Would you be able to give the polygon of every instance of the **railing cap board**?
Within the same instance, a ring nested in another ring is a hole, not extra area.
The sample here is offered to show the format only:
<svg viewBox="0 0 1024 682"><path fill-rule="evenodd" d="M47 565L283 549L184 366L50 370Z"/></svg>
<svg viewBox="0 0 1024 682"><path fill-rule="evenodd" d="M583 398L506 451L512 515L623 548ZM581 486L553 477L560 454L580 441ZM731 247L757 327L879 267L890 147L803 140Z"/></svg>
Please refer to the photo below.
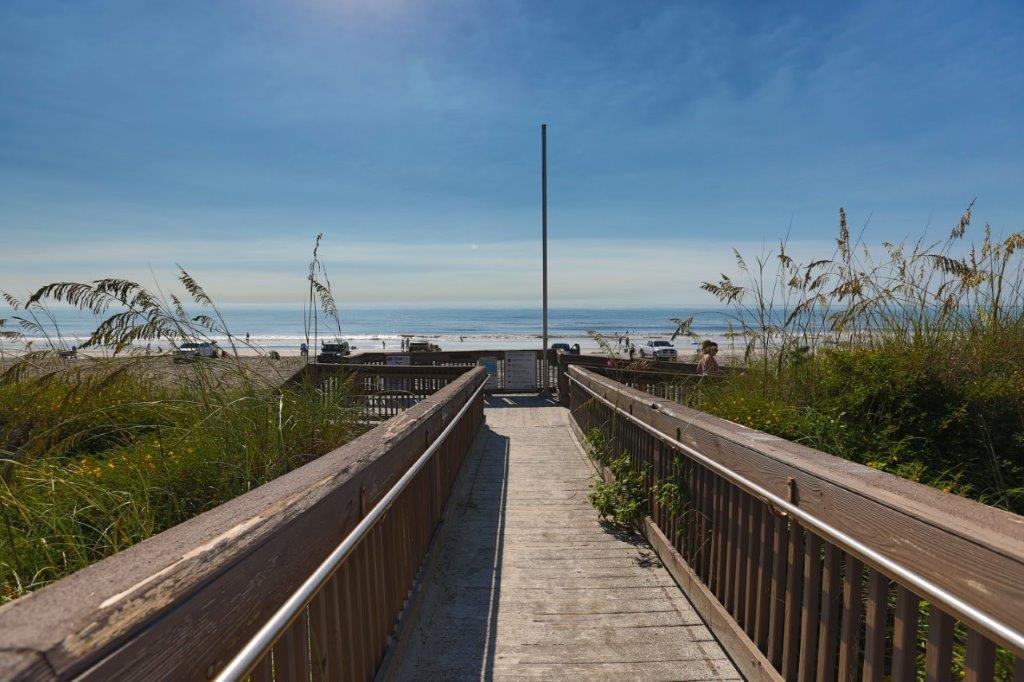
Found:
<svg viewBox="0 0 1024 682"><path fill-rule="evenodd" d="M342 364L354 364L384 362L387 356L410 356L414 365L418 361L422 362L451 361L475 362L481 357L493 357L504 358L506 352L521 352L502 349L489 349L487 350L449 350L422 352L416 352L389 350L358 350L343 359ZM543 351L539 349L523 349L528 351L533 350L538 358L543 357ZM557 352L549 348L548 352L549 358L555 358Z"/></svg>
<svg viewBox="0 0 1024 682"><path fill-rule="evenodd" d="M634 415L674 439L679 427L683 442L786 499L788 478L796 479L800 507L897 560L946 589L1018 628L1024 626L1024 517L904 479L647 394L580 367L571 367L569 373L612 402L632 403ZM955 558L965 570L958 570L948 562Z"/></svg>
<svg viewBox="0 0 1024 682"><path fill-rule="evenodd" d="M448 405L485 379L482 367L459 378L435 394L347 444L283 476L0 608L0 677L32 679L66 678L84 671L174 617L179 617L199 595L234 607L271 613L306 576L298 569L293 576L274 575L260 604L236 604L215 583L246 561L258 564L256 550L277 547L278 555L287 550L308 523L314 529L323 524L325 498L343 493L353 511L358 503L359 487L366 487L369 499L376 499L426 445L421 430L428 427L433 435L441 429L433 424L454 414ZM338 542L347 518L333 506L328 517L338 529L334 537L316 536L300 547L291 547L289 559L295 564L317 564L322 557L317 553ZM236 633L214 627L208 635L239 641L259 628L258 618L249 618ZM161 656L202 660L200 650L164 651L150 644L144 655L160 660ZM210 610L195 617L209 627ZM266 576L253 572L247 586ZM405 448L407 457L385 457ZM175 643L163 639L165 649Z"/></svg>
<svg viewBox="0 0 1024 682"><path fill-rule="evenodd" d="M456 377L474 368L469 366L422 366L410 365L406 366L392 365L343 364L322 364L316 366L320 372L343 373L349 373L373 375L387 375L421 377Z"/></svg>

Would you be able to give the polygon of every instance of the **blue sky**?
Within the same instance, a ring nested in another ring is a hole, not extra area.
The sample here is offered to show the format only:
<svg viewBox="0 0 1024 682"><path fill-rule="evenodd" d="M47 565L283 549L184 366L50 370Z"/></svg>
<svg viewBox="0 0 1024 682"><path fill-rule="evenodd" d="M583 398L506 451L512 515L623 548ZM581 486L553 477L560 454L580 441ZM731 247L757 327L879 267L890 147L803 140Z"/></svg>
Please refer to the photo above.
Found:
<svg viewBox="0 0 1024 682"><path fill-rule="evenodd" d="M839 206L877 242L917 234L928 225L945 234L971 198L978 196L976 219L1003 233L1024 228L1024 3L847 3L453 2L292 0L288 2L59 2L6 0L0 10L0 288L21 292L47 281L117 275L165 280L180 261L225 302L297 302L302 298L304 263L316 232L326 232L325 258L345 302L511 305L533 301L539 293L539 122L549 123L552 297L557 305L669 305L711 302L696 286L732 265L732 245L751 252L789 232L796 252L829 256Z"/></svg>

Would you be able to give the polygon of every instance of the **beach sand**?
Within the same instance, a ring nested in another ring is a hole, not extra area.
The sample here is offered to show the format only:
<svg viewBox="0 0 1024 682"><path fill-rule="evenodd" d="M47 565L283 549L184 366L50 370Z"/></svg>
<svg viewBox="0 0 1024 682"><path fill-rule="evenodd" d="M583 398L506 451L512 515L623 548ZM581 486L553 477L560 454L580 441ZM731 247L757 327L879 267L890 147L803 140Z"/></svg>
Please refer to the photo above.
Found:
<svg viewBox="0 0 1024 682"><path fill-rule="evenodd" d="M204 368L209 368L215 381L221 381L228 385L240 382L244 375L271 386L279 386L292 377L305 363L305 359L298 356L281 358L276 360L253 353L244 356L202 360L184 363L176 362L170 355L114 358L105 358L100 354L81 353L75 360L47 359L30 363L29 375L41 376L56 371L106 371L124 366L141 376L172 385L193 375L196 363L203 363ZM16 360L15 356L9 356L0 362L0 372L6 371Z"/></svg>

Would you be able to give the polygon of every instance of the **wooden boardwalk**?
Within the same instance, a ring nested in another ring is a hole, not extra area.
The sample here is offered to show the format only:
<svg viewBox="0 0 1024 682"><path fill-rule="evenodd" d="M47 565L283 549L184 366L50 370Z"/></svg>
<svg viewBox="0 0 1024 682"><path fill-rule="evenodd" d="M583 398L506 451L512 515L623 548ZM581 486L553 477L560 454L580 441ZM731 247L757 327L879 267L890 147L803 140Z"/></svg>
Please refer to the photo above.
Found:
<svg viewBox="0 0 1024 682"><path fill-rule="evenodd" d="M652 551L637 538L619 537L601 527L586 495L595 475L569 426L568 410L534 398L495 397L488 399L485 424L465 464L415 608L388 665L385 677L403 680L563 678L709 680L739 679L737 671Z"/></svg>

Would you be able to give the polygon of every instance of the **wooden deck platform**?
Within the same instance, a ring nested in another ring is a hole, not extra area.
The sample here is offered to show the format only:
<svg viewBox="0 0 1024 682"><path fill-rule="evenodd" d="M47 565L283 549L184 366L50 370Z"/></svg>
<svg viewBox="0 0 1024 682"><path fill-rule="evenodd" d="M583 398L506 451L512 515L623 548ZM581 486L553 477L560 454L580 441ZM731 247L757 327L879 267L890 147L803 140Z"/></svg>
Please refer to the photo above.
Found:
<svg viewBox="0 0 1024 682"><path fill-rule="evenodd" d="M615 535L601 526L586 496L595 474L570 428L568 411L542 399L495 396L488 399L485 424L464 466L414 610L387 667L385 678L404 680L485 679L637 679L708 680L740 679L737 671L654 554L640 538Z"/></svg>

